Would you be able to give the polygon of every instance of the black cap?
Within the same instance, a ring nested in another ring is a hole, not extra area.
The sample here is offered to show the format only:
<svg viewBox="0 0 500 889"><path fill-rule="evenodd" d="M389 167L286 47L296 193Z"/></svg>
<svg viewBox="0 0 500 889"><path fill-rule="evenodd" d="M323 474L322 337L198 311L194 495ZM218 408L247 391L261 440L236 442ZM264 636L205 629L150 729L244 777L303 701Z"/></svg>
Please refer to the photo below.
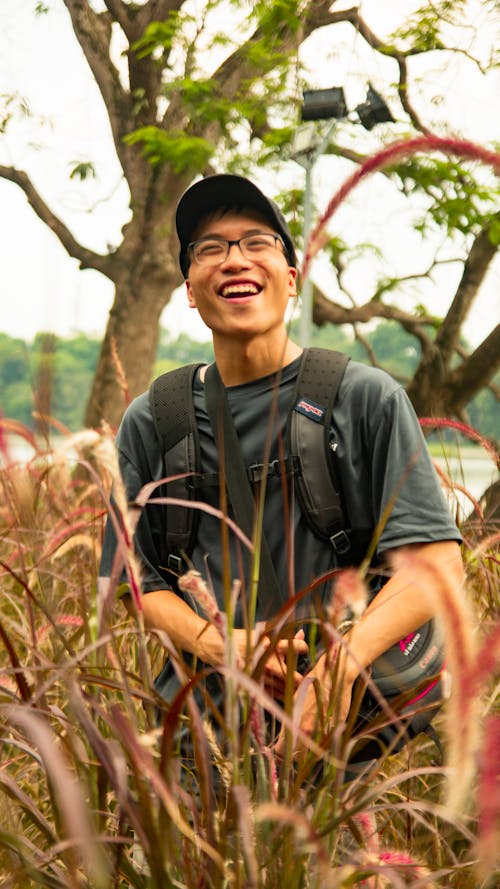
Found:
<svg viewBox="0 0 500 889"><path fill-rule="evenodd" d="M188 277L189 262L187 252L188 245L192 240L194 231L202 219L218 209L246 209L258 211L276 232L282 236L285 246L287 260L291 266L297 267L297 260L291 234L283 215L275 202L265 196L255 184L245 177L231 174L217 174L202 179L189 188L180 199L176 213L176 226L180 244L179 262L184 277Z"/></svg>

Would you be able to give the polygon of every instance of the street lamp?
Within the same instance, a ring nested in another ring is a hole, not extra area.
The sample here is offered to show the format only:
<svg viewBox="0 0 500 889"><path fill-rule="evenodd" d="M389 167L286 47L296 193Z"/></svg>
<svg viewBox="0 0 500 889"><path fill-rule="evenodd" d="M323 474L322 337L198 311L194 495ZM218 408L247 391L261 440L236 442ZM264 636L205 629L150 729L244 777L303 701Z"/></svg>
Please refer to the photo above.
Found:
<svg viewBox="0 0 500 889"><path fill-rule="evenodd" d="M312 223L312 176L315 163L324 152L329 143L338 120L349 116L342 87L333 87L329 89L304 90L301 112L303 124L297 130L291 143L290 156L305 168L305 182L303 216L303 238L304 250L307 245ZM377 123L394 121L386 104L373 87L369 83L366 100L355 109L359 121L365 129L371 130ZM313 298L313 283L309 274L302 285L302 309L300 321L300 342L303 348L309 347L311 339ZM333 120L323 136L319 133L315 123L318 120Z"/></svg>

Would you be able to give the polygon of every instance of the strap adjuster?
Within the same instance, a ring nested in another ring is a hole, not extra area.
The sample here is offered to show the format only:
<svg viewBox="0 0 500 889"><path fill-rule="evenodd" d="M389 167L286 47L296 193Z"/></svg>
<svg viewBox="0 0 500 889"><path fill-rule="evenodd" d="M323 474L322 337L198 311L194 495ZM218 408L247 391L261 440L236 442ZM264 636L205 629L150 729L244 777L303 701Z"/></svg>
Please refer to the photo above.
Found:
<svg viewBox="0 0 500 889"><path fill-rule="evenodd" d="M330 537L330 542L334 550L337 554L342 555L348 552L351 547L351 543L348 535L345 530L341 530Z"/></svg>
<svg viewBox="0 0 500 889"><path fill-rule="evenodd" d="M185 573L186 567L184 560L181 556L173 554L169 554L167 560L167 569L171 572L175 574L180 576L181 574Z"/></svg>
<svg viewBox="0 0 500 889"><path fill-rule="evenodd" d="M247 470L250 483L254 484L272 476L278 477L285 476L293 476L300 475L302 471L302 461L300 456L292 455L283 460L278 459L274 460L269 463L255 464L251 465Z"/></svg>

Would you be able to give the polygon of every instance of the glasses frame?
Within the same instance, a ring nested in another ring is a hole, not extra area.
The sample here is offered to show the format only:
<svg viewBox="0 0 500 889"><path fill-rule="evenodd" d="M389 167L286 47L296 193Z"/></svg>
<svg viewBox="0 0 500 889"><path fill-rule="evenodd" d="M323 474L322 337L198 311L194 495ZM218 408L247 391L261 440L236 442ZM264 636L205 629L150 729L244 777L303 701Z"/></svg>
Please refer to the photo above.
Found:
<svg viewBox="0 0 500 889"><path fill-rule="evenodd" d="M253 259L252 254L247 255L241 246L241 242L256 237L263 235L274 238L274 250L278 241L281 245L283 250L283 254L286 258L286 245L281 235L273 232L263 232L257 231L245 235L238 239L228 239L214 235L215 236L207 236L188 243L187 247L187 251L191 256L193 261L199 266L204 267L216 266L221 264L226 261L232 246L237 246L244 258L249 259ZM195 250L198 245L207 242L214 241L226 246L226 252L224 257L214 262L200 260L196 255Z"/></svg>

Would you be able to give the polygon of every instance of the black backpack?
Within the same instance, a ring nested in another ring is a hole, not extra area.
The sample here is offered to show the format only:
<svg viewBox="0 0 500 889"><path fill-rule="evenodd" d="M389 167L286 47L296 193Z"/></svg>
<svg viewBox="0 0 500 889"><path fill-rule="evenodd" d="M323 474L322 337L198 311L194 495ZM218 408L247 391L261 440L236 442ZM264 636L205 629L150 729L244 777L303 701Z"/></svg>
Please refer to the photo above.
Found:
<svg viewBox="0 0 500 889"><path fill-rule="evenodd" d="M249 480L254 483L269 475L293 474L297 494L303 514L315 535L326 541L334 548L338 565L359 565L365 556L373 531L350 529L346 522L329 433L333 408L349 357L342 353L324 349L312 348L304 350L287 424L286 439L286 459L267 464L255 464L247 469ZM366 740L356 755L363 760L379 754L382 746L390 744L396 750L410 737L428 729L442 698L440 672L443 666L443 649L435 623L430 621L406 639L396 644L372 665L371 676L379 692L390 702L401 696L406 703L398 711L401 721L400 726L379 727L367 747ZM169 479L167 496L184 500L195 500L200 486L218 483L218 478L200 473L199 443L192 394L193 378L202 364L191 364L166 373L154 380L150 389L151 410L164 457L164 476ZM167 511L166 544L166 567L173 579L187 569L187 561L196 541L199 514L192 508L177 507ZM368 691L364 695L360 711L361 722L370 723L374 716L380 722L383 717L377 697ZM423 702L429 708L422 711Z"/></svg>
<svg viewBox="0 0 500 889"><path fill-rule="evenodd" d="M349 357L341 353L324 349L304 350L291 411L287 423L287 451L297 456L267 464L255 464L248 469L249 482L255 483L270 475L294 475L299 499L304 514L312 530L318 537L329 540L338 557L351 563L351 530L346 528L339 487L328 439L333 406ZM168 496L191 501L196 498L198 489L208 484L218 484L218 477L200 473L199 444L192 395L193 378L202 364L192 364L167 372L153 381L150 390L150 403L156 429L162 444L165 477L171 479L168 484ZM198 513L190 508L176 507L168 517L166 532L167 569L178 575L193 549L197 533ZM366 545L359 556L359 562L366 551ZM363 537L367 546L370 538ZM186 474L182 479L174 476Z"/></svg>

